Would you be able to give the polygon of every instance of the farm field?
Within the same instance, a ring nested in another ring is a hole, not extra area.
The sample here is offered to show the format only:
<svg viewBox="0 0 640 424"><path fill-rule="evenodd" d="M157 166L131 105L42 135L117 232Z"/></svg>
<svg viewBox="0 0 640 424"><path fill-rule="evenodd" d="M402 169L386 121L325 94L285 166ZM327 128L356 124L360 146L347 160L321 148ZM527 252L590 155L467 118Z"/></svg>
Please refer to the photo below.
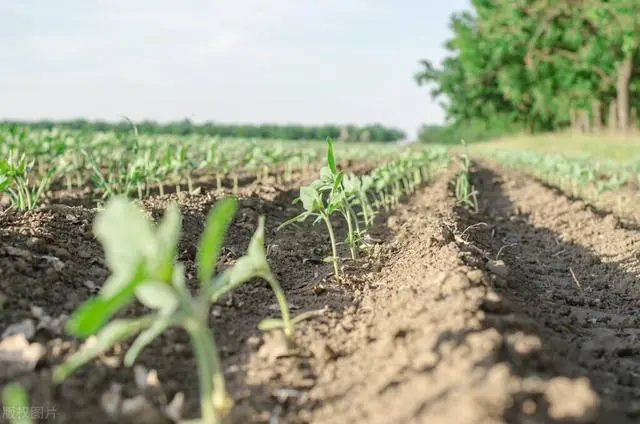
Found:
<svg viewBox="0 0 640 424"><path fill-rule="evenodd" d="M42 422L69 423L155 422L312 423L629 423L640 421L639 299L640 247L636 202L640 170L633 164L488 147L469 156L440 147L387 145L367 143L260 141L198 137L132 135L124 139L108 133L2 131L0 187L4 190L0 211L0 386L18 383L26 389L30 406L44 407ZM159 325L140 342L133 333ZM160 223L156 234L146 222L147 216ZM134 203L118 202L126 194Z"/></svg>
<svg viewBox="0 0 640 424"><path fill-rule="evenodd" d="M504 150L528 151L541 153L574 154L586 155L603 160L612 160L624 163L629 163L640 160L640 136L636 131L629 134L612 134L605 132L601 134L583 134L567 131L558 133L527 135L515 135L505 136L488 142L475 144L471 147L472 151L476 148L482 150L497 148Z"/></svg>

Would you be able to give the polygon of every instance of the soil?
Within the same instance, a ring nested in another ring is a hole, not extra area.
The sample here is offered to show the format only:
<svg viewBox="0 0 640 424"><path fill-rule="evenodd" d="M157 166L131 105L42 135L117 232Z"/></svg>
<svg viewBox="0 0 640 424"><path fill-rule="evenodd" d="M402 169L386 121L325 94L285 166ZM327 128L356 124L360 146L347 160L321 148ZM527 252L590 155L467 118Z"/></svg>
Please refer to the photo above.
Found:
<svg viewBox="0 0 640 424"><path fill-rule="evenodd" d="M322 259L329 254L328 238L320 225L303 224L275 232L277 225L300 211L292 202L300 187L316 175L298 174L295 181L252 183L239 189L240 208L226 238L220 270L243 254L261 214L266 215L268 255L273 271L283 286L293 313L315 310L322 311L297 326L295 349L285 350L279 333L261 333L256 327L261 318L277 315L276 300L266 283L253 280L213 306L210 322L222 355L228 389L235 402L233 423L640 423L640 328L638 283L640 232L622 227L613 215L604 216L528 177L480 163L472 175L479 192L480 213L474 214L456 204L449 187L449 171L389 214L380 214L370 235L376 243L369 257L344 262L345 279L338 283ZM126 343L83 367L58 386L51 383L51 369L81 344L61 333L54 319L71 313L76 306L97 291L108 275L101 248L91 233L96 210L53 203L30 213L6 213L0 217L0 332L25 320L41 325L29 339L32 348L22 351L26 361L21 367L10 356L0 355L0 385L16 380L28 388L31 406L44 408L47 423L170 422L160 411L169 403L176 405L184 394L183 417L198 417L198 379L188 337L180 330L169 330L144 351L137 362L149 371L144 384L134 370L121 365ZM207 214L216 199L230 192L226 189L191 195L176 193L151 197L141 203L157 220L170 202L177 202L183 214L183 234L178 252L193 286L195 248ZM150 405L129 416L108 414L114 398L144 400ZM143 309L133 306L122 315L139 314Z"/></svg>

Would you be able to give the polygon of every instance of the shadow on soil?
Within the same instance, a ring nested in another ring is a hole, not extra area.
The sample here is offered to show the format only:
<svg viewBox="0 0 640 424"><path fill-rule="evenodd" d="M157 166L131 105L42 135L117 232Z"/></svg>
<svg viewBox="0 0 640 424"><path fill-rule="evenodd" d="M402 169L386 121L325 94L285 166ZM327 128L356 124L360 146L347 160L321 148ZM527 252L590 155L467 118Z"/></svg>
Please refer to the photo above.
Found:
<svg viewBox="0 0 640 424"><path fill-rule="evenodd" d="M473 183L479 191L480 213L476 216L461 208L457 212L459 229L463 230L473 224L486 223L468 231L467 239L494 258L498 252L510 271L506 279L493 275L495 290L509 302L518 313L515 318L506 311L488 310L485 324L507 334L522 333L539 337L542 341L542 352L532 350L528 353L515 352L505 345L499 354L501 360L509 364L515 374L522 376L537 375L546 380L558 376L565 376L570 378L587 377L602 401L594 423L628 423L640 420L640 326L637 310L637 295L622 294L610 289L620 281L638 281L638 276L626 272L620 263L603 261L594 251L577 244L563 241L562 235L547 228L532 225L528 219L504 192L502 176L487 168L480 167L473 175ZM522 399L503 415L506 422L576 422L569 419L559 420L553 416L543 395L538 399L535 414L523 414L523 400L530 399L525 392L515 398ZM442 341L465 339L465 335L443 335ZM530 179L523 184L537 184Z"/></svg>

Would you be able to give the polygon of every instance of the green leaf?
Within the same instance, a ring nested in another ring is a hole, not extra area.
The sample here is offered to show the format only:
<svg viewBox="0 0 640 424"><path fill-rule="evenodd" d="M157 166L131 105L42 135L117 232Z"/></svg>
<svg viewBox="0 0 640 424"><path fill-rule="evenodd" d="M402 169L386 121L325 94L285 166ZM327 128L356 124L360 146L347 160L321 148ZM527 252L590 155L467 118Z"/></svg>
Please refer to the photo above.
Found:
<svg viewBox="0 0 640 424"><path fill-rule="evenodd" d="M170 282L173 275L173 269L179 240L181 225L181 216L177 205L173 204L167 208L162 220L158 226L155 235L155 245L157 250L157 254L151 258L149 268L155 278L163 282Z"/></svg>
<svg viewBox="0 0 640 424"><path fill-rule="evenodd" d="M315 311L311 311L303 312L299 314L292 319L292 324L296 324L312 317L323 313L325 311L321 310L313 310Z"/></svg>
<svg viewBox="0 0 640 424"><path fill-rule="evenodd" d="M303 204L304 209L309 212L313 212L321 208L322 200L318 191L313 188L309 186L304 186L300 188L300 198Z"/></svg>
<svg viewBox="0 0 640 424"><path fill-rule="evenodd" d="M176 291L169 285L163 282L149 281L138 285L135 290L135 295L141 303L149 308L162 310L164 314L172 313L177 307L180 300Z"/></svg>
<svg viewBox="0 0 640 424"><path fill-rule="evenodd" d="M120 319L112 321L99 332L94 340L84 346L78 351L65 360L66 361L54 369L53 378L54 382L60 382L76 370L76 369L89 362L103 352L107 350L117 343L137 333L152 324L154 316L147 316L136 319Z"/></svg>
<svg viewBox="0 0 640 424"><path fill-rule="evenodd" d="M142 331L134 341L124 357L124 366L131 367L143 349L164 332L169 327L174 324L173 320L169 317L158 316L150 327Z"/></svg>
<svg viewBox="0 0 640 424"><path fill-rule="evenodd" d="M7 177L3 175L0 175L0 192L2 192L4 191L11 185L12 181L12 180Z"/></svg>
<svg viewBox="0 0 640 424"><path fill-rule="evenodd" d="M200 282L203 284L210 282L213 277L225 234L237 210L237 200L233 198L228 198L220 201L216 204L213 210L209 213L207 225L204 231L197 254L197 262Z"/></svg>
<svg viewBox="0 0 640 424"><path fill-rule="evenodd" d="M184 264L180 262L176 262L173 271L172 286L178 290L178 292L184 295L188 295L189 293L188 289L186 285L185 274L185 268Z"/></svg>
<svg viewBox="0 0 640 424"><path fill-rule="evenodd" d="M67 332L77 337L85 337L96 333L104 324L109 319L122 307L127 304L134 298L136 286L143 282L146 276L144 263L140 262L133 276L118 274L114 274L106 281L104 288L110 285L119 289L108 290L110 296L105 296L102 292L96 296L88 300L77 308L72 315L66 326Z"/></svg>
<svg viewBox="0 0 640 424"><path fill-rule="evenodd" d="M331 169L327 167L322 167L320 171L320 179L316 180L312 184L312 186L320 191L327 190L325 189L330 189L334 180L335 173Z"/></svg>
<svg viewBox="0 0 640 424"><path fill-rule="evenodd" d="M283 228L292 224L292 223L299 222L303 222L310 216L315 215L310 212L306 211L284 222L278 226L277 231L279 231Z"/></svg>
<svg viewBox="0 0 640 424"><path fill-rule="evenodd" d="M247 255L242 257L238 260L236 262L230 270L228 283L231 287L235 288L256 277L259 273L262 264L253 257Z"/></svg>
<svg viewBox="0 0 640 424"><path fill-rule="evenodd" d="M258 329L262 331L267 331L280 328L284 328L284 323L282 319L268 318L261 320L258 325Z"/></svg>
<svg viewBox="0 0 640 424"><path fill-rule="evenodd" d="M110 269L114 272L130 273L135 268L141 258L152 258L156 252L156 245L151 222L133 203L122 197L112 197L107 203L103 212L99 214L95 221L94 232L102 244L105 254L106 261ZM112 288L117 291L117 287Z"/></svg>
<svg viewBox="0 0 640 424"><path fill-rule="evenodd" d="M338 189L342 187L341 186L343 181L344 176L344 172L342 171L340 171L340 172L336 174L332 189L334 192L339 190Z"/></svg>
<svg viewBox="0 0 640 424"><path fill-rule="evenodd" d="M20 384L14 383L8 383L3 390L2 395L4 410L4 416L9 419L11 424L34 424L30 416L30 410L27 392L25 390Z"/></svg>
<svg viewBox="0 0 640 424"><path fill-rule="evenodd" d="M222 296L237 287L252 279L260 276L269 271L269 266L266 260L266 256L264 244L264 216L260 216L258 226L250 242L246 255L237 260L235 264L224 272L222 276L216 280L212 289L212 302L216 301Z"/></svg>
<svg viewBox="0 0 640 424"><path fill-rule="evenodd" d="M327 137L326 141L328 145L327 158L327 162L332 174L336 174L337 172L335 161L333 145L333 140L329 137Z"/></svg>
<svg viewBox="0 0 640 424"><path fill-rule="evenodd" d="M265 222L265 218L262 214L258 220L258 226L255 231L250 241L247 251L248 255L253 258L257 261L261 260L266 262L265 239L264 234Z"/></svg>

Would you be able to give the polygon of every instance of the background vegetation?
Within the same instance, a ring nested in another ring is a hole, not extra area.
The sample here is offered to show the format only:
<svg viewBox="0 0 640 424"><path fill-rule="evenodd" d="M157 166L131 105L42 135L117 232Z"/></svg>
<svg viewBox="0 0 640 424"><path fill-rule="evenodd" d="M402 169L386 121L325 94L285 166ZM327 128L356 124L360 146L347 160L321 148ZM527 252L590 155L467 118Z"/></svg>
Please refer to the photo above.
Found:
<svg viewBox="0 0 640 424"><path fill-rule="evenodd" d="M287 140L324 140L329 137L339 140L383 142L391 142L406 139L406 134L402 130L385 127L379 124L375 124L359 127L352 125L341 126L335 125L312 126L264 124L260 125L242 124L224 124L209 122L199 124L186 119L178 122L161 123L147 120L135 124L140 133L148 135L164 134L169 135L195 135L216 136L234 138L280 139ZM67 121L5 121L0 125L21 127L36 130L59 128L89 132L99 131L106 132L114 132L118 134L130 134L132 128L130 123L124 120L118 122L96 121L89 121L85 119L76 119Z"/></svg>
<svg viewBox="0 0 640 424"><path fill-rule="evenodd" d="M472 11L453 14L449 25L454 35L445 43L449 54L442 63L435 65L428 59L420 61L421 69L415 76L418 84L430 87L433 98L439 99L446 112L447 126L424 126L419 137L424 142L459 142L462 137L470 142L516 133L537 133L569 129L583 133L598 133L607 129L612 132L629 133L637 128L637 109L640 105L640 85L636 77L640 68L640 2L635 0L472 0Z"/></svg>

